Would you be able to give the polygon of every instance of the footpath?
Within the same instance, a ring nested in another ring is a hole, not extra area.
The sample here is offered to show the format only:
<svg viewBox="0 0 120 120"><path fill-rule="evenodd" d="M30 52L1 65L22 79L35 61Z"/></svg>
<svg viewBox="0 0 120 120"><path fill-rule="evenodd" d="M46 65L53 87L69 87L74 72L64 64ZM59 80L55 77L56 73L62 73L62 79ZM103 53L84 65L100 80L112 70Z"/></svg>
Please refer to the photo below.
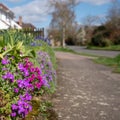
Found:
<svg viewBox="0 0 120 120"><path fill-rule="evenodd" d="M119 74L112 73L112 70L108 67L106 67L102 65L96 64L90 60L93 58L72 54L70 53L56 52L56 56L58 60L58 66L59 64L58 71L57 90L55 94L53 96L52 101L54 105L54 109L55 111L58 115L58 120L120 120L120 74Z"/></svg>

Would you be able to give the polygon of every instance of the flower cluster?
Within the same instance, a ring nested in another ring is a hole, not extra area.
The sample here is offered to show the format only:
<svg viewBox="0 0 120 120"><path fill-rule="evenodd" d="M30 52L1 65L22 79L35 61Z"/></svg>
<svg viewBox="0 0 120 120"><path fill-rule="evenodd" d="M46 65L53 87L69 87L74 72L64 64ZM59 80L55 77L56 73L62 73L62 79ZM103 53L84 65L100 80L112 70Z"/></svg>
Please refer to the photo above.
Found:
<svg viewBox="0 0 120 120"><path fill-rule="evenodd" d="M56 78L56 73L53 67L49 56L46 52L40 51L38 53L38 59L40 66L40 67L42 71L42 75L44 80L46 80L49 84L52 80L53 82Z"/></svg>
<svg viewBox="0 0 120 120"><path fill-rule="evenodd" d="M5 80L9 80L11 82L15 81L14 80L14 75L12 73L8 72L6 74L1 77Z"/></svg>
<svg viewBox="0 0 120 120"><path fill-rule="evenodd" d="M16 117L18 115L22 117L23 119L29 112L30 111L32 110L32 107L29 103L29 102L32 98L33 97L29 94L27 92L24 96L20 95L18 102L16 104L12 104L11 109L12 107L12 111L11 115L12 117Z"/></svg>
<svg viewBox="0 0 120 120"><path fill-rule="evenodd" d="M13 91L13 96L10 98L18 96L17 97L17 101L12 103L11 106L11 117L13 118L20 117L24 118L29 112L30 111L32 110L32 106L30 104L31 98L32 100L32 95L36 94L35 93L35 91L39 91L40 90L42 86L49 86L47 80L45 79L43 79L41 69L37 67L35 67L33 63L27 58L20 60L16 65L10 62L11 57L7 57L10 59L3 59L1 60L2 70L3 68L2 76L3 82L4 82L10 86L13 85L13 86L9 88ZM12 67L13 71L11 69Z"/></svg>
<svg viewBox="0 0 120 120"><path fill-rule="evenodd" d="M55 72L53 68L49 57L45 52L36 54L34 51L29 49L26 45L29 45L30 42L34 42L30 45L37 46L43 46L39 48L52 52L49 49L50 41L49 39L38 36L33 40L33 37L29 37L29 36L25 37L20 34L19 32L19 35L14 33L15 32L8 32L7 30L7 34L3 34L4 39L5 39L2 44L0 44L1 49L0 50L0 92L1 94L2 92L2 97L0 93L0 100L2 99L2 103L0 107L0 120L1 118L1 114L5 119L14 120L21 118L25 118L28 113L32 110L32 100L34 96L40 95L47 91L47 93L50 89L48 88L52 88L52 84L51 84L55 77ZM36 64L37 66L39 61L40 66L36 68ZM20 41L25 38L26 40L24 41ZM38 55L38 59L36 59L36 55ZM46 42L47 43L49 44L47 46ZM17 37L14 36L18 35L17 36Z"/></svg>
<svg viewBox="0 0 120 120"><path fill-rule="evenodd" d="M31 43L31 46L41 46L43 45L39 42L42 41L43 41L49 45L51 45L50 39L49 38L45 38L42 36L37 36L34 38L34 42Z"/></svg>

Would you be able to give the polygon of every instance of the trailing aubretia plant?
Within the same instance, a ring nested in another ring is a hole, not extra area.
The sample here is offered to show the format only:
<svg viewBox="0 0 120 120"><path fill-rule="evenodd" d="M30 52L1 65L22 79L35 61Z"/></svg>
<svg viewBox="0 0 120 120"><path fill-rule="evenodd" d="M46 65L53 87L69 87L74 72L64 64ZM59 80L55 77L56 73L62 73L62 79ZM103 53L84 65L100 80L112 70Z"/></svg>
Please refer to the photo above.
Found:
<svg viewBox="0 0 120 120"><path fill-rule="evenodd" d="M2 60L1 58L0 67L0 72L1 70L0 76L1 74L0 83L0 89L6 93L4 94L11 94L9 102L9 108L7 103L4 107L0 108L0 113L2 110L2 114L4 114L6 113L6 109L9 109L9 112L6 114L10 117L11 115L11 118L21 117L25 117L29 112L30 111L32 110L32 106L30 105L30 101L32 97L33 96L39 91L41 90L42 86L49 86L47 80L45 79L43 79L41 69L37 67L36 68L32 62L31 62L29 58L24 58L23 60L22 56L20 60L21 52L19 55L19 59L16 61L15 59L13 62L14 56L10 55L11 54L6 55ZM10 102L11 101L13 102Z"/></svg>
<svg viewBox="0 0 120 120"><path fill-rule="evenodd" d="M48 85L52 85L52 87L55 87L56 82L55 84L56 80L55 82L56 78L56 73L54 69L51 61L49 56L46 52L40 51L38 53L38 57L37 57L40 67L42 71L42 75L44 80L45 80L48 87L51 87Z"/></svg>

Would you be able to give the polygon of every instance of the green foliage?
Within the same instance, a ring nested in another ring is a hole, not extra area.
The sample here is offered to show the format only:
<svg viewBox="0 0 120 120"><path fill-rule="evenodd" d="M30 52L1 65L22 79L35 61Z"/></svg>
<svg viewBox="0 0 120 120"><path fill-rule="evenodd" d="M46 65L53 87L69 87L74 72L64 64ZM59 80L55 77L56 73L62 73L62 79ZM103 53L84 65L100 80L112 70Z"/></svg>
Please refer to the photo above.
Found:
<svg viewBox="0 0 120 120"><path fill-rule="evenodd" d="M109 39L103 38L105 37L101 34L96 34L98 35L93 36L89 43L89 46L98 46L102 47L109 46L111 45L111 41Z"/></svg>
<svg viewBox="0 0 120 120"><path fill-rule="evenodd" d="M103 47L93 46L87 46L88 49L101 50L108 50L119 51L120 49L120 45L112 45Z"/></svg>
<svg viewBox="0 0 120 120"><path fill-rule="evenodd" d="M118 55L114 58L102 57L100 57L96 59L94 59L95 62L101 64L102 64L113 67L115 69L112 71L120 73L120 55Z"/></svg>
<svg viewBox="0 0 120 120"><path fill-rule="evenodd" d="M116 45L120 45L120 35L119 37L115 37L114 44Z"/></svg>
<svg viewBox="0 0 120 120"><path fill-rule="evenodd" d="M26 34L21 30L3 30L1 35L0 36L1 40L0 38L0 46L2 46L3 48L3 46L8 44L8 43L13 46L14 45L18 43L20 41L22 41L24 45L30 45L30 43L34 40L32 35L30 34Z"/></svg>
<svg viewBox="0 0 120 120"><path fill-rule="evenodd" d="M30 120L31 118L48 120L46 119L49 117L48 110L49 109L54 106L52 104L50 101L46 100L41 100L41 98L37 99L39 98L35 98L32 100L32 104L33 108L32 113L31 111L25 119L26 120Z"/></svg>
<svg viewBox="0 0 120 120"><path fill-rule="evenodd" d="M19 61L20 62L24 62L22 60L27 57L28 59L29 57L31 61L35 61L33 62L35 66L38 66L38 61L36 61L36 54L38 50L44 51L48 53L53 64L54 68L56 68L56 60L55 55L53 50L49 45L42 41L39 42L41 42L41 46L39 47L31 47L29 46L32 40L33 40L32 36L27 36L20 31L11 30L13 31L2 31L2 33L0 37L0 61L4 59L4 58L8 58L6 59L11 63L3 65L1 61L0 66L0 101L1 99L0 108L0 119L4 118L6 120L11 120L10 113L11 115L11 106L12 104L16 104L19 98L19 94L23 94L24 91L21 90L16 96L14 93L14 89L17 85L17 84L16 80L21 79L23 79L18 70L17 70ZM8 80L4 80L3 77L6 73L3 69L3 67L8 71L9 71L13 74L15 79L13 80L16 82L11 82L11 84ZM37 109L37 113L42 112L46 112L47 106L51 105L48 103L42 103L37 106L35 110L31 112L35 112ZM38 90L38 94L41 95L45 92L48 91L52 93L54 92L55 87L53 82L50 83L51 89L50 87L51 91L45 87L46 88L42 88L42 86L39 92ZM41 111L38 110L40 110L39 107L41 108Z"/></svg>
<svg viewBox="0 0 120 120"><path fill-rule="evenodd" d="M18 31L3 31L3 35L1 37L2 39L0 41L0 58L4 59L3 58L6 54L10 54L14 56L16 58L14 59L19 59L19 57L25 58L26 57L37 57L34 55L36 55L34 51L35 50L30 50L30 49L28 50L26 49L24 40L23 36L25 35L19 33L22 33ZM21 54L21 56L18 55ZM3 49L4 47L4 51Z"/></svg>
<svg viewBox="0 0 120 120"><path fill-rule="evenodd" d="M56 51L68 52L75 53L74 51L66 47L65 48L61 47L54 48L55 52Z"/></svg>
<svg viewBox="0 0 120 120"><path fill-rule="evenodd" d="M113 59L116 61L116 62L119 67L120 65L120 54L118 55Z"/></svg>
<svg viewBox="0 0 120 120"><path fill-rule="evenodd" d="M40 51L42 51L47 52L50 57L50 59L53 65L54 69L56 69L56 59L54 51L51 47L52 46L50 46L45 42L41 40L40 39L38 44L41 44L41 46L28 46L28 49L32 49L37 52Z"/></svg>
<svg viewBox="0 0 120 120"><path fill-rule="evenodd" d="M119 45L120 43L120 33L119 29L115 29L117 28L111 26L111 24L104 24L106 25L99 26L95 28L92 34L91 40L90 41L88 45L89 46L96 46L103 47L108 46L113 44L114 45Z"/></svg>

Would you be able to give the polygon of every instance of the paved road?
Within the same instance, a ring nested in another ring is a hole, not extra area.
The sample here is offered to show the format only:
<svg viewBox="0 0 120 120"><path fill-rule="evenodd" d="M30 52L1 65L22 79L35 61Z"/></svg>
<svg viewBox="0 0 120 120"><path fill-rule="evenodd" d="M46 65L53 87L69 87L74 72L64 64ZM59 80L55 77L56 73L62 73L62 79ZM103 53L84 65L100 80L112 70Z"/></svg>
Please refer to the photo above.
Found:
<svg viewBox="0 0 120 120"><path fill-rule="evenodd" d="M73 46L68 46L69 48L77 52L82 53L86 53L94 55L103 56L110 57L114 57L119 54L120 54L120 51L112 51L98 50L90 50L85 48L87 47Z"/></svg>
<svg viewBox="0 0 120 120"><path fill-rule="evenodd" d="M53 101L56 113L58 113L59 119L57 120L120 120L120 74L116 74L111 72L111 69L102 65L96 64L91 61L92 58L83 56L76 55L69 53L67 53L57 52L56 55L58 59L58 66L59 64L58 71L58 83L57 90L54 96L53 97Z"/></svg>

